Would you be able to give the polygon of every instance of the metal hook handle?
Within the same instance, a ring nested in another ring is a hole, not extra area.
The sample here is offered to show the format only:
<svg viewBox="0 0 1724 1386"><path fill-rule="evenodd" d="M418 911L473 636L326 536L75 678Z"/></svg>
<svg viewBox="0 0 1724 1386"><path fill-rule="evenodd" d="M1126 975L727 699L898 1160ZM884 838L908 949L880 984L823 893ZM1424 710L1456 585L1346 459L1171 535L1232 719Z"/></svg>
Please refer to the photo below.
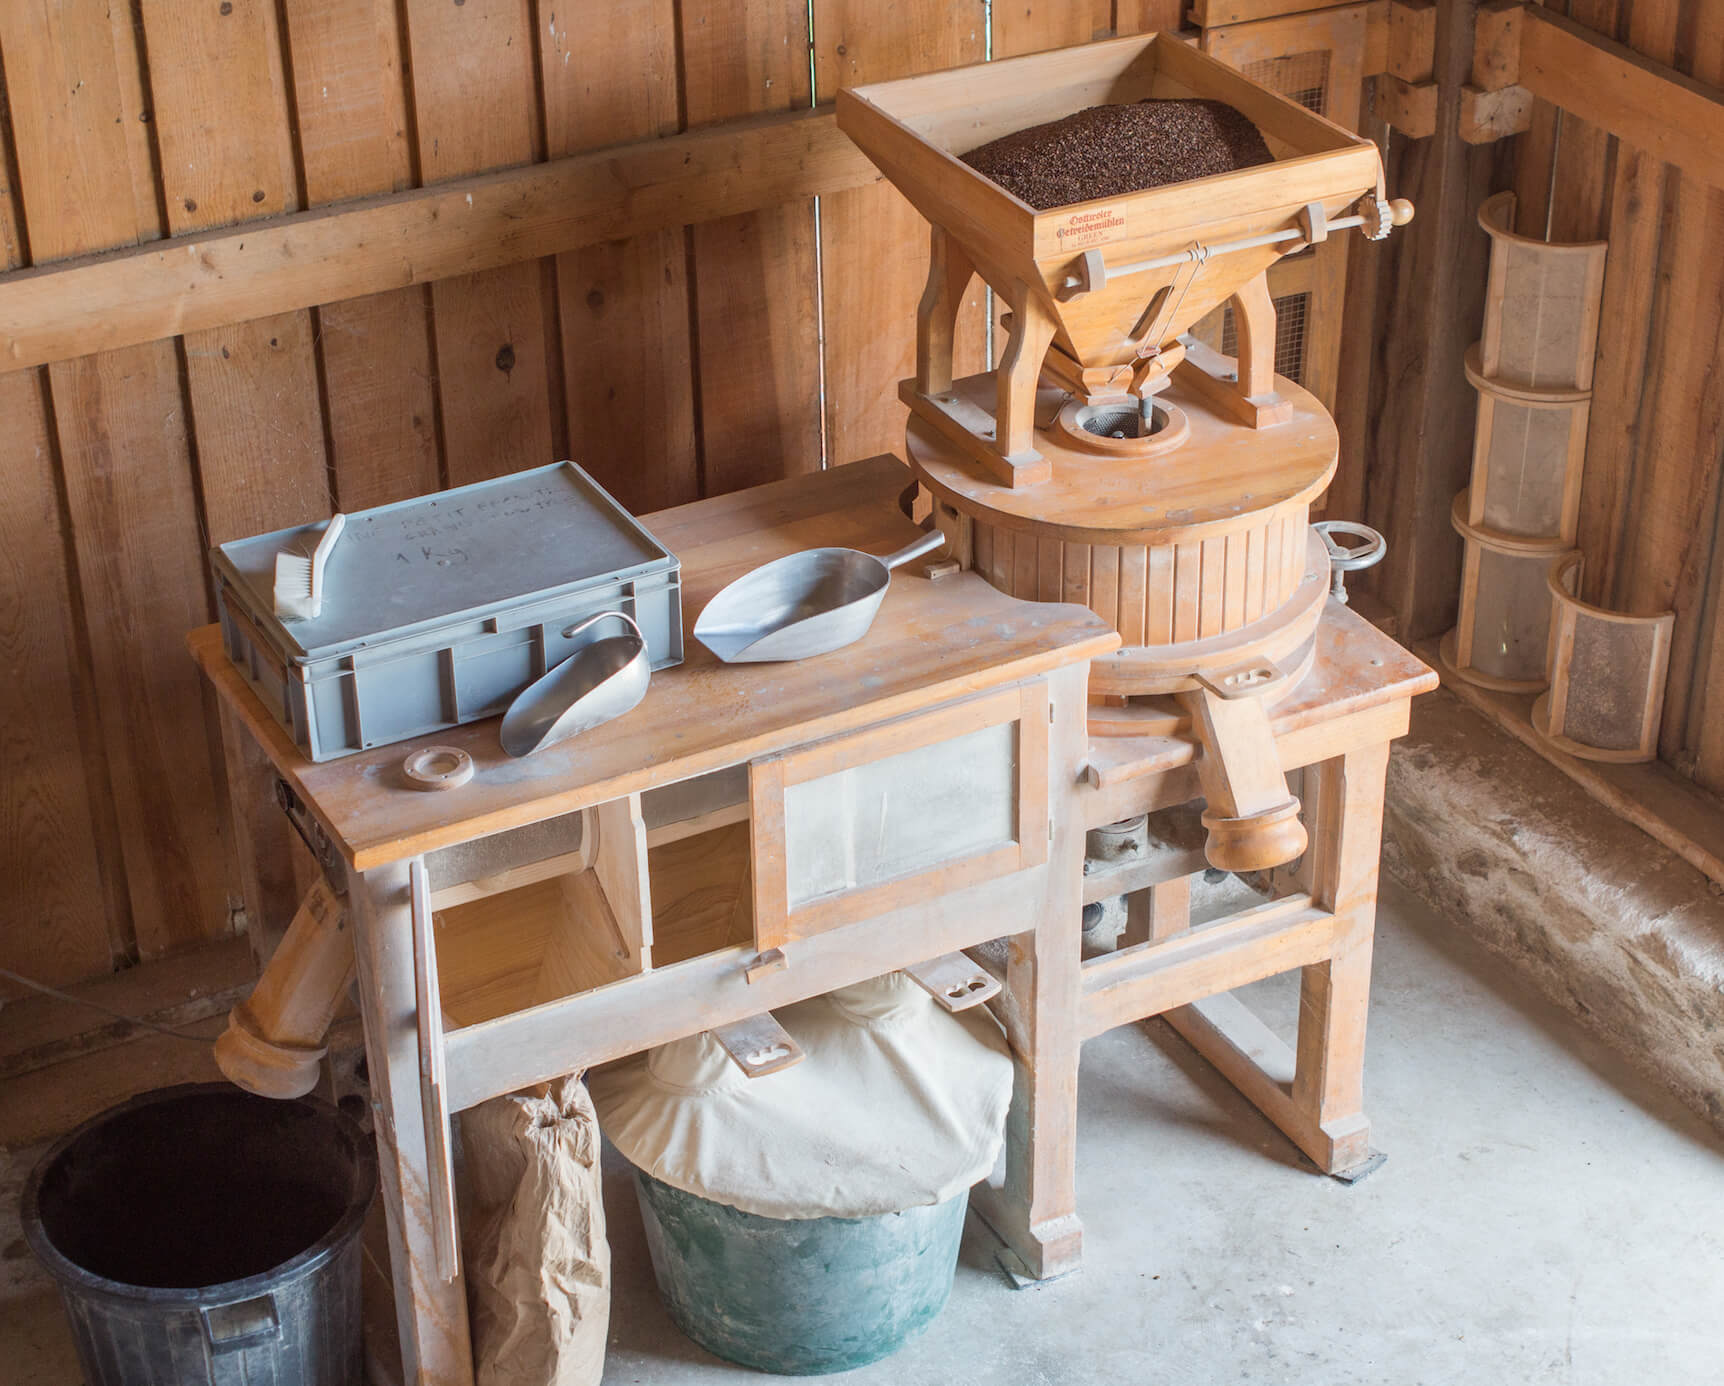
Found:
<svg viewBox="0 0 1724 1386"><path fill-rule="evenodd" d="M889 569L893 569L943 546L947 541L946 535L940 529L934 529L909 545L889 555L881 557L880 561Z"/></svg>
<svg viewBox="0 0 1724 1386"><path fill-rule="evenodd" d="M561 634L561 639L568 640L602 620L613 617L626 623L633 631L636 637L645 645L645 637L635 620L621 610L606 610L598 613L574 625L565 628Z"/></svg>
<svg viewBox="0 0 1724 1386"><path fill-rule="evenodd" d="M1329 558L1332 574L1331 596L1344 604L1348 601L1344 583L1346 573L1370 567L1380 562L1386 554L1387 544L1385 537L1373 528L1360 523L1341 520L1323 520L1315 523L1312 527L1322 539ZM1340 543L1334 537L1337 533L1365 540L1364 544L1354 547Z"/></svg>

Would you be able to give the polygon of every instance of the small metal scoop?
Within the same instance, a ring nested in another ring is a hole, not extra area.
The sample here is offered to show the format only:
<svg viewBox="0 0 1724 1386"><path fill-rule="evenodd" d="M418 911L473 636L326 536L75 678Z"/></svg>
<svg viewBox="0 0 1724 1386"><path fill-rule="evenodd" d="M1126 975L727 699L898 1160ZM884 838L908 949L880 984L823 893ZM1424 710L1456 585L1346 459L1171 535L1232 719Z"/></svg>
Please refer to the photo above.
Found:
<svg viewBox="0 0 1724 1386"><path fill-rule="evenodd" d="M627 624L628 634L598 639L582 647L517 695L503 718L500 733L502 747L510 756L524 757L606 722L634 708L644 698L650 678L650 660L645 639L635 621L623 612L606 610L562 631L563 639L570 639L603 619L613 618Z"/></svg>
<svg viewBox="0 0 1724 1386"><path fill-rule="evenodd" d="M868 631L890 583L890 570L944 545L947 537L936 529L896 552L882 558L846 548L812 549L769 562L727 585L704 608L694 628L693 635L723 662L761 662L794 660L830 652L856 641Z"/></svg>

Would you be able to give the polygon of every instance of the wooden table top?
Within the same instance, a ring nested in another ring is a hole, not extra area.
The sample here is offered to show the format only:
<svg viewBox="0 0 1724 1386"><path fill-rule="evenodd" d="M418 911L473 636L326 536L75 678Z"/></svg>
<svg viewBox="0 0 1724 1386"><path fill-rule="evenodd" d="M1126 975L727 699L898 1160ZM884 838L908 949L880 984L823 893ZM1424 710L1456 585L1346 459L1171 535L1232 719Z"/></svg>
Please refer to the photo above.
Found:
<svg viewBox="0 0 1724 1386"><path fill-rule="evenodd" d="M837 545L886 554L916 537L895 499L912 478L903 464L889 455L643 516L647 528L682 561L685 663L655 674L644 701L628 714L530 758L512 759L500 749L496 717L321 763L307 761L227 658L216 625L192 631L187 643L218 695L238 714L281 775L306 803L354 869L363 870L693 776L1111 652L1119 636L1085 607L1017 601L1001 594L972 572L927 580L917 564L897 571L869 635L843 650L795 663L723 665L692 638L694 619L720 587L761 563L804 548ZM422 792L408 787L399 767L407 753L427 745L459 746L476 762L474 779L452 791Z"/></svg>

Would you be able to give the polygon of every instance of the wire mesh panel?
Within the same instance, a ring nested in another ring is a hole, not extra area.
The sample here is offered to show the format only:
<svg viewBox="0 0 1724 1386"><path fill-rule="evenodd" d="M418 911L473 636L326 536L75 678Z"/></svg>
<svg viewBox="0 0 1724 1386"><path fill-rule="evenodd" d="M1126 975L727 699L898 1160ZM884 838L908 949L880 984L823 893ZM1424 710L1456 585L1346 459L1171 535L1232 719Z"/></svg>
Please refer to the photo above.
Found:
<svg viewBox="0 0 1724 1386"><path fill-rule="evenodd" d="M1326 48L1286 54L1244 64L1241 69L1245 76L1282 94L1320 115L1327 116L1329 103L1331 51Z"/></svg>
<svg viewBox="0 0 1724 1386"><path fill-rule="evenodd" d="M1277 316L1274 367L1276 374L1299 384L1303 383L1306 353L1308 315L1310 295L1304 292L1276 297L1273 301ZM1223 307L1219 350L1226 356L1236 356L1238 349L1237 334L1232 307Z"/></svg>

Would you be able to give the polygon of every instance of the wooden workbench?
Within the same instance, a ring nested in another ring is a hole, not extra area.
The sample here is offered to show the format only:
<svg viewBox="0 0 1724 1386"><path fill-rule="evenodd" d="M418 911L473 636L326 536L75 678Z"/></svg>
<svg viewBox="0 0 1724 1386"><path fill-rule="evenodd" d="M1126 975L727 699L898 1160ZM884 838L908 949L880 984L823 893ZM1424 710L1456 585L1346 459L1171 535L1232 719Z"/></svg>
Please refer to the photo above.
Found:
<svg viewBox="0 0 1724 1386"><path fill-rule="evenodd" d="M463 1288L455 1264L447 1115L509 1091L1006 935L1012 940L1006 987L1021 1024L1014 1129L1039 1134L1012 1142L1005 1188L977 1199L1033 1275L1074 1265L1079 1247L1069 1148L1075 1126L1076 1039L1087 672L1090 659L1116 648L1118 637L1084 608L1014 601L968 572L931 580L914 568L899 571L870 634L851 648L792 664L723 666L690 638L686 663L655 675L645 700L626 716L524 761L501 753L494 719L317 765L305 760L226 658L214 627L194 633L190 645L225 709L230 753L261 768L254 745L314 825L329 869L349 890L404 1364L409 1381L467 1383L472 1371ZM455 977L439 979L429 880L466 844L585 812L598 837L584 891L565 896L588 910L544 946L566 964L548 993L542 973L514 993L492 986L482 1007L442 1024ZM804 547L838 544L884 553L915 534L895 503L908 475L895 459L880 458L650 515L645 523L682 562L686 626L724 583L757 564ZM724 929L694 945L650 903L653 805L680 788L715 834L746 819L749 892ZM785 820L800 787L829 785L885 812L881 766L902 757L891 795L919 814L919 858L906 874L885 868L832 887ZM477 763L473 780L451 792L415 793L400 777L403 756L431 742L463 748ZM241 830L262 799L254 784L232 789ZM740 802L725 803L723 771L748 767ZM920 792L982 768L960 795ZM1008 825L978 842L976 822Z"/></svg>
<svg viewBox="0 0 1724 1386"><path fill-rule="evenodd" d="M1085 829L1197 799L1199 742L1176 718L1156 734L1089 737L1088 665L1119 642L1087 609L1009 599L969 572L931 580L912 567L896 576L870 635L847 650L792 664L722 666L691 638L685 665L660 673L634 712L527 761L503 755L493 720L321 764L307 763L227 660L214 627L193 634L192 648L222 702L230 756L273 773L311 824L328 872L349 885L406 1379L465 1384L471 1373L464 1295L455 1262L447 1115L508 1091L705 1030L729 1026L838 986L1007 938L999 1009L1019 1060L1003 1187L978 1186L973 1203L1007 1244L1010 1269L1037 1279L1075 1268L1083 1240L1075 1202L1076 1087L1081 1040L1133 1019L1162 1014L1326 1171L1349 1175L1370 1159L1361 1080L1384 775L1390 742L1406 730L1410 698L1435 684L1429 669L1337 602L1326 607L1307 673L1270 717L1281 767L1300 783L1312 849L1275 880L1272 901L1234 917L1190 927L1189 878L1205 866L1201 847L1158 847L1085 875ZM647 525L682 561L687 626L721 585L759 563L801 548L837 543L884 553L913 534L895 503L907 473L894 459L881 458L647 516ZM794 823L799 786L841 786L903 756L891 793L928 843L956 842L949 856L799 897ZM577 815L598 838L573 857L475 882L450 867L478 840L502 842ZM1295 967L1302 971L1300 1039L1286 1047L1227 992ZM414 793L399 776L403 756L430 741L462 747L478 763L474 780L451 793ZM1080 959L1081 906L1123 893L1129 927L1116 952ZM266 864L243 840L267 795L234 777L242 860ZM959 795L917 794L983 767ZM974 824L992 814L1012 829L978 843ZM688 850L700 891L670 884Z"/></svg>

